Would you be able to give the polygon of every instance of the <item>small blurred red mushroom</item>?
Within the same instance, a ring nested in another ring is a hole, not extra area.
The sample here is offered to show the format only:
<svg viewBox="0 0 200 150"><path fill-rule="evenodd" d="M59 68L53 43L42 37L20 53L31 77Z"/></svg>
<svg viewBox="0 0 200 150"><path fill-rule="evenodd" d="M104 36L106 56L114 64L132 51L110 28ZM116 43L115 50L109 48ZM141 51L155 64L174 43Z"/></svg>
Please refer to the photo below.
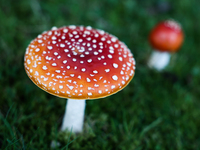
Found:
<svg viewBox="0 0 200 150"><path fill-rule="evenodd" d="M73 25L59 28L54 27L49 31L43 33L31 42L26 51L24 64L26 72L30 79L39 87L49 93L62 98L68 98L68 104L66 105L66 109L61 130L70 129L73 127L73 132L82 132L85 104L85 99L93 99L102 98L113 94L121 90L130 82L134 75L135 71L135 61L131 52L126 45L117 39L116 37L101 30L93 29L90 27L76 26Z"/></svg>
<svg viewBox="0 0 200 150"><path fill-rule="evenodd" d="M148 66L152 68L154 68L158 70L162 70L169 62L170 58L170 53L174 53L174 52L178 51L182 44L184 39L184 35L182 30L181 25L173 20L167 20L162 22L161 22L155 26L151 32L149 37L149 41L151 45L155 50L152 54L148 62Z"/></svg>

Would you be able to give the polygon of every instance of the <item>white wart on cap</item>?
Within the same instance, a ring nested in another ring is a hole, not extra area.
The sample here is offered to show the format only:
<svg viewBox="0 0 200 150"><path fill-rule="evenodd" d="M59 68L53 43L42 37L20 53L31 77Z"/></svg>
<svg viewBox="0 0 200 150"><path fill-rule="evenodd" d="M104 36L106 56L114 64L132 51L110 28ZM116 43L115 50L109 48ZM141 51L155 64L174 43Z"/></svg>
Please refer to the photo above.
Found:
<svg viewBox="0 0 200 150"><path fill-rule="evenodd" d="M116 37L101 30L97 30L90 27L76 26L72 25L67 27L57 28L53 27L52 30L46 32L40 35L30 43L26 51L24 64L26 72L32 81L38 86L49 93L61 97L73 99L94 99L104 97L112 94L122 89L130 82L134 75L135 71L135 61L132 54L125 44L118 40Z"/></svg>

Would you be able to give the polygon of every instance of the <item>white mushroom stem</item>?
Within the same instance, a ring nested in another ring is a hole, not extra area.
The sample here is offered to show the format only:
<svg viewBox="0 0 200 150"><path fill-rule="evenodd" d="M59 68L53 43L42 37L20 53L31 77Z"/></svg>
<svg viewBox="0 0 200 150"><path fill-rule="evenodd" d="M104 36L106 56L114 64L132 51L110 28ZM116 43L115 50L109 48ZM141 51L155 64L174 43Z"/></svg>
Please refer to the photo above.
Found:
<svg viewBox="0 0 200 150"><path fill-rule="evenodd" d="M160 71L166 67L169 63L171 55L169 54L171 53L165 52L154 51L151 55L148 61L148 66L151 68L153 68L159 71Z"/></svg>
<svg viewBox="0 0 200 150"><path fill-rule="evenodd" d="M85 107L86 103L85 100L76 100L68 99L67 103L66 104L66 108L61 129L61 131L63 131L67 129L70 131L72 130L73 133L77 133L82 132L83 125L84 119L84 115Z"/></svg>

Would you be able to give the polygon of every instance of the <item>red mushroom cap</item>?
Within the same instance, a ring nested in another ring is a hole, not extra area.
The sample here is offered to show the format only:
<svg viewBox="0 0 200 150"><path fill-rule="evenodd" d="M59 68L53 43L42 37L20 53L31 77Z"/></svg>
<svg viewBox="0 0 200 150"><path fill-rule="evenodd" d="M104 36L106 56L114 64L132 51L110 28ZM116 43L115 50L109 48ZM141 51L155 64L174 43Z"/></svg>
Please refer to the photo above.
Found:
<svg viewBox="0 0 200 150"><path fill-rule="evenodd" d="M130 82L134 75L135 71L135 61L132 54L125 44L120 41L115 37L101 30L97 30L90 27L77 26L71 25L71 26L59 28L53 27L52 30L45 32L31 42L26 51L24 64L26 72L30 79L38 86L49 93L60 97L74 99L92 99L104 97L112 94L122 89Z"/></svg>
<svg viewBox="0 0 200 150"><path fill-rule="evenodd" d="M156 25L151 32L149 38L150 43L154 49L158 50L159 51L163 51L174 52L178 50L182 44L183 42L184 37L182 29L180 25L181 24L179 24L173 20L169 20L162 22Z"/></svg>

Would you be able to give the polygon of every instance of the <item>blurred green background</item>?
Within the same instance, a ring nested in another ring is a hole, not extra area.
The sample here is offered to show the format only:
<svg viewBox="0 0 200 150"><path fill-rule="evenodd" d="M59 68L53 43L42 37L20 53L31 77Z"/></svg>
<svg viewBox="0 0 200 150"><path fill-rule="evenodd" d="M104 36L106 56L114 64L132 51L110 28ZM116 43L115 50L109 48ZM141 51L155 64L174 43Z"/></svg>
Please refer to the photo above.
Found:
<svg viewBox="0 0 200 150"><path fill-rule="evenodd" d="M29 149L33 150L44 149L50 149L51 140L58 140L61 146L56 149L67 148L71 150L142 150L146 149L157 150L171 149L182 150L195 150L200 149L200 85L200 4L199 0L105 0L0 0L0 149L23 149L21 150ZM99 100L87 101L84 129L83 133L76 135L71 135L68 133L60 133L59 130L64 112L66 100L51 95L47 93L35 86L25 73L23 59L26 48L32 39L45 30L50 30L53 25L59 27L72 24L77 25L89 25L95 28L102 29L116 36L122 41L126 43L133 53L136 60L136 72L135 76L129 85L123 90L111 96ZM183 45L178 53L172 55L170 64L162 72L158 72L147 67L146 63L152 51L148 41L148 34L155 24L168 18L173 18L181 24L185 34L185 40Z"/></svg>

